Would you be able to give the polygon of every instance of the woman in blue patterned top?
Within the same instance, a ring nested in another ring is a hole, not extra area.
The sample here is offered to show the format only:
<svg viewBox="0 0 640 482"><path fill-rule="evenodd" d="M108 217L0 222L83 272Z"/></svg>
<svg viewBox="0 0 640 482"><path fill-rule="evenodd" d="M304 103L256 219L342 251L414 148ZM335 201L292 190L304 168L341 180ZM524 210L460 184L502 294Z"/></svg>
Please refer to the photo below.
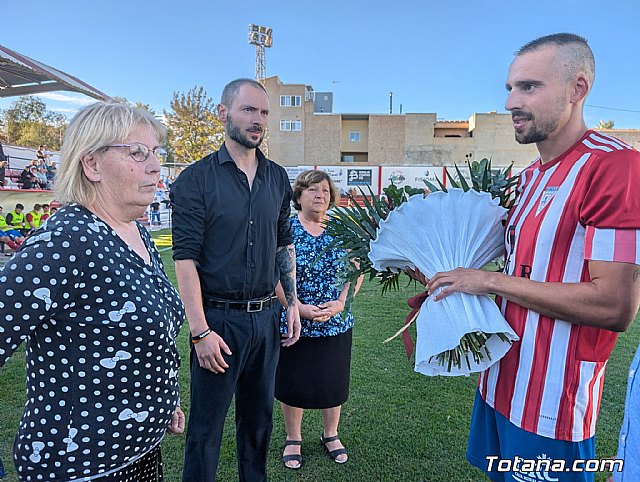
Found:
<svg viewBox="0 0 640 482"><path fill-rule="evenodd" d="M345 252L337 249L328 250L321 258L314 262L333 239L324 231L329 207L339 201L339 192L327 173L311 169L300 174L294 183L292 201L299 214L291 218L296 254L297 291L302 328L300 340L294 345L281 349L276 376L275 396L281 402L287 435L283 455L283 462L286 468L297 469L302 466L301 443L301 426L304 409L321 409L323 416L323 430L321 442L331 459L340 464L347 461L347 452L337 435L341 406L348 398L353 318L351 311L343 315L349 285L336 286L336 275L342 266L339 258ZM286 319L281 320L281 331L286 334ZM280 300L285 304L281 289L277 289ZM356 285L356 292L362 280Z"/></svg>

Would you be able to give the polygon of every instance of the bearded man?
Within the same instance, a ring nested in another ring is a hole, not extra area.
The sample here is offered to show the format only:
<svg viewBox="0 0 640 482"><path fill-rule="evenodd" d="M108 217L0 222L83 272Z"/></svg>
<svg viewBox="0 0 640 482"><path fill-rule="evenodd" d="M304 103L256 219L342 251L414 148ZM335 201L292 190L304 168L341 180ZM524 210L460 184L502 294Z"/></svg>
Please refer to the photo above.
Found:
<svg viewBox="0 0 640 482"><path fill-rule="evenodd" d="M289 346L297 341L301 330L296 295L295 252L289 220L292 193L287 174L283 168L265 157L258 148L264 138L269 111L269 99L263 86L254 80L238 78L224 88L218 110L219 119L224 123L226 139L220 149L188 167L173 184L170 197L173 208L173 253L179 290L185 305L191 336L191 400L183 476L184 482L211 482L215 480L225 417L234 394L239 481L266 481L267 454L272 427L274 380L280 345ZM287 311L288 332L281 341L278 326L282 308L274 293L278 281L282 284L289 307Z"/></svg>
<svg viewBox="0 0 640 482"><path fill-rule="evenodd" d="M538 38L521 47L509 69L506 86L509 93L505 108L511 112L517 142L536 144L540 157L522 171L517 191L517 204L510 212L505 233L506 265L503 273L460 268L435 275L428 281L419 273L413 274L424 282L437 301L455 292L483 295L494 293L504 316L520 338L501 360L480 375L471 424L467 459L495 481L593 481L593 472L584 471L584 460L595 458L595 431L607 362L619 332L626 330L637 313L640 302L640 162L640 153L620 140L586 128L582 109L595 77L594 56L585 39L575 34L561 33Z"/></svg>

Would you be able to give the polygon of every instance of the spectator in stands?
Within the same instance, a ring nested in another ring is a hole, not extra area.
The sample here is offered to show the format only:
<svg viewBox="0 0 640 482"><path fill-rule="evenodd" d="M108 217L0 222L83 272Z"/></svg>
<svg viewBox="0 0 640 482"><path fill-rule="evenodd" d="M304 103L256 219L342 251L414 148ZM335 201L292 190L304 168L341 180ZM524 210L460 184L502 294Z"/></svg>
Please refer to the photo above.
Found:
<svg viewBox="0 0 640 482"><path fill-rule="evenodd" d="M53 183L55 179L55 177L57 173L57 165L55 161L52 161L46 168L46 177L48 182L51 187L53 187Z"/></svg>
<svg viewBox="0 0 640 482"><path fill-rule="evenodd" d="M0 206L0 230L2 231L3 235L9 237L11 241L15 242L17 245L21 244L24 239L22 233L13 227L5 218L2 214L3 208L4 207Z"/></svg>
<svg viewBox="0 0 640 482"><path fill-rule="evenodd" d="M24 184L23 183L31 176L30 171L31 165L26 165L23 170L20 174L20 183Z"/></svg>
<svg viewBox="0 0 640 482"><path fill-rule="evenodd" d="M7 183L5 180L5 171L8 166L7 156L5 154L3 148L2 143L0 143L0 187L3 187L7 185Z"/></svg>
<svg viewBox="0 0 640 482"><path fill-rule="evenodd" d="M30 179L31 183L34 184L34 179L36 185L32 187L36 189L38 188L45 189L46 187L46 176L44 184L39 178L38 175L38 167L34 166L30 166L30 175L32 179Z"/></svg>
<svg viewBox="0 0 640 482"><path fill-rule="evenodd" d="M38 180L38 184L44 189L48 189L48 182L46 174L46 168L44 166L37 168L37 171L36 176Z"/></svg>
<svg viewBox="0 0 640 482"><path fill-rule="evenodd" d="M36 177L30 174L29 174L23 182L21 188L24 189L41 189L41 187Z"/></svg>
<svg viewBox="0 0 640 482"><path fill-rule="evenodd" d="M0 187L4 187L6 184L5 177L6 173L7 163L5 160L0 160ZM0 146L1 148L1 143Z"/></svg>
<svg viewBox="0 0 640 482"><path fill-rule="evenodd" d="M42 220L42 207L40 204L36 203L33 208L30 212L26 213L25 218L25 226L32 232L39 228L41 224Z"/></svg>
<svg viewBox="0 0 640 482"><path fill-rule="evenodd" d="M44 162L45 166L49 164L52 154L48 149L48 145L44 145L44 151L45 157Z"/></svg>
<svg viewBox="0 0 640 482"><path fill-rule="evenodd" d="M153 201L150 205L150 226L155 224L155 225L159 226L161 225L160 216L160 204L155 196Z"/></svg>
<svg viewBox="0 0 640 482"><path fill-rule="evenodd" d="M46 164L46 155L45 150L46 152L46 146L41 144L36 152L36 155L38 159L39 162L40 160L42 164Z"/></svg>

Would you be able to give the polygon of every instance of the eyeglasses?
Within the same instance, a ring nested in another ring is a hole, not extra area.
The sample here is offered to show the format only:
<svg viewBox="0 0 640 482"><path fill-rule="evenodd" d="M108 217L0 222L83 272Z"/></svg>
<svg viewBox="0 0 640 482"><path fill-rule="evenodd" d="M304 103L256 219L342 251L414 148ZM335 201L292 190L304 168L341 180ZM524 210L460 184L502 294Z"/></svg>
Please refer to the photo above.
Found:
<svg viewBox="0 0 640 482"><path fill-rule="evenodd" d="M115 144L103 146L105 148L129 148L129 155L137 162L142 162L146 161L150 153L153 153L160 162L161 165L166 161L168 154L164 148L158 147L151 149L144 144L138 142L134 142L130 144Z"/></svg>

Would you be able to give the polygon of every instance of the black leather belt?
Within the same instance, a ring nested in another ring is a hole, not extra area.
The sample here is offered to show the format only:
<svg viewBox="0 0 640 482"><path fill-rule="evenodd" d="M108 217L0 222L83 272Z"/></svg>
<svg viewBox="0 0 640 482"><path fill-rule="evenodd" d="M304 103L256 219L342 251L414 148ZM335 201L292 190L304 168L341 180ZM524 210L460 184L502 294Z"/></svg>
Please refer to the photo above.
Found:
<svg viewBox="0 0 640 482"><path fill-rule="evenodd" d="M203 303L205 307L222 309L226 308L236 310L242 310L250 313L263 311L265 309L270 308L278 301L277 296L273 293L262 298L244 301L229 300L221 299L205 295L203 295Z"/></svg>

